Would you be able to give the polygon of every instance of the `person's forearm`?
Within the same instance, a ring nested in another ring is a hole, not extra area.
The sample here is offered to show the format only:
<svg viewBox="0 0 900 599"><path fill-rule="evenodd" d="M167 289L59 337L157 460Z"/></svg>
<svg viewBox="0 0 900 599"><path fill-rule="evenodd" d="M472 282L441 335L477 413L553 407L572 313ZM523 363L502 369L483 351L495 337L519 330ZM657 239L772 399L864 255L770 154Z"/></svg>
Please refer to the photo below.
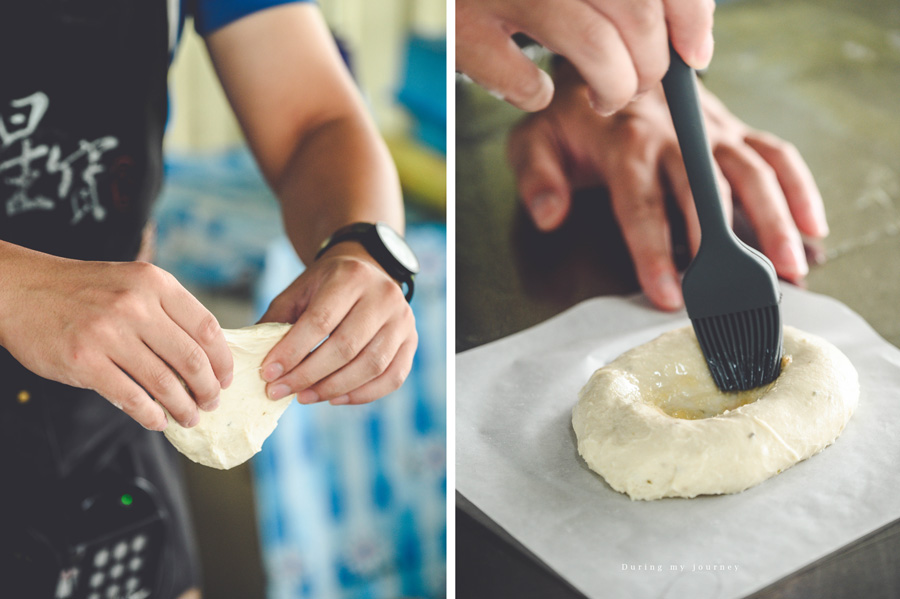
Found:
<svg viewBox="0 0 900 599"><path fill-rule="evenodd" d="M45 257L51 260L55 258L15 244L0 240L0 347L7 347L5 340L5 332L8 328L7 319L15 302L21 302L26 294L26 282L23 278L23 273L33 273L38 274L42 269L34 264L35 260Z"/></svg>
<svg viewBox="0 0 900 599"><path fill-rule="evenodd" d="M341 226L357 221L384 221L401 231L403 226L402 204L396 171L318 8L313 3L291 3L251 14L216 31L207 38L209 53L261 170L282 203L286 229L301 258L310 265L320 243Z"/></svg>
<svg viewBox="0 0 900 599"><path fill-rule="evenodd" d="M273 187L281 202L287 233L302 260L307 264L311 263L320 244L337 229L349 223L384 221L401 233L405 227L401 194L395 166L383 141L368 120L362 116L351 115L344 118L330 120L308 132L293 153L277 179L272 181Z"/></svg>

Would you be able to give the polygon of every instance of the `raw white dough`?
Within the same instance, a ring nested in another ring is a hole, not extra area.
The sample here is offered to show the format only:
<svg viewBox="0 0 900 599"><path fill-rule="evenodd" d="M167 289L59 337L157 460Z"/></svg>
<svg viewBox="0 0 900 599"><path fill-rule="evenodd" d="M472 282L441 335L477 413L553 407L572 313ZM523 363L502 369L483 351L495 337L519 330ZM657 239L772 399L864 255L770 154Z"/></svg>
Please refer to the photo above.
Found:
<svg viewBox="0 0 900 599"><path fill-rule="evenodd" d="M784 327L784 368L776 382L740 397L717 390L691 326L668 332L648 343L629 351L595 373L581 391L572 415L580 456L616 490L636 499L650 500L665 497L694 497L698 495L736 493L753 486L826 448L840 435L859 402L858 372L840 351L825 340L790 327Z"/></svg>
<svg viewBox="0 0 900 599"><path fill-rule="evenodd" d="M218 469L229 469L246 461L261 450L262 444L274 430L281 415L287 408L295 396L293 395L274 401L265 396L265 383L260 372L262 361L271 349L291 328L290 324L265 323L234 330L223 330L234 359L234 378L232 384L221 392L219 406L211 412L200 411L200 422L192 428L184 428L167 413L168 425L164 432L169 441L182 453L195 462Z"/></svg>

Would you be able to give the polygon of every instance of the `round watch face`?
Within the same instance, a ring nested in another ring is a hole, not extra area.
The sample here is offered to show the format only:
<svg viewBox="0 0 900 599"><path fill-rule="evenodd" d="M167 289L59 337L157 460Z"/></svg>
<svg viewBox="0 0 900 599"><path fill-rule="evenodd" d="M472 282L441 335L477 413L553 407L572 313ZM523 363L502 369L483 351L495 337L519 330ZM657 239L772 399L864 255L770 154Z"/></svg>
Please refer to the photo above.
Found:
<svg viewBox="0 0 900 599"><path fill-rule="evenodd" d="M397 260L401 265L414 274L418 273L419 269L419 263L417 258L409 246L403 238L388 225L381 223L376 223L376 230L382 242L387 249Z"/></svg>

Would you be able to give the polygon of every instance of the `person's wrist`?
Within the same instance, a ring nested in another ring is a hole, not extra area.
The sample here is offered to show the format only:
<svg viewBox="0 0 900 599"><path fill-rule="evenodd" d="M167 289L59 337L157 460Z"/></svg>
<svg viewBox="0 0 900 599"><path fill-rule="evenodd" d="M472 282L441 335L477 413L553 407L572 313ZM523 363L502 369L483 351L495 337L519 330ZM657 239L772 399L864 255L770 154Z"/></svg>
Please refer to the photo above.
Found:
<svg viewBox="0 0 900 599"><path fill-rule="evenodd" d="M386 274L387 272L370 253L366 250L361 241L353 239L349 239L335 244L316 258L316 262L334 258L354 258L373 265Z"/></svg>
<svg viewBox="0 0 900 599"><path fill-rule="evenodd" d="M387 275L398 283L408 301L412 298L415 274L419 271L419 263L413 251L399 233L386 223L355 222L337 230L323 242L316 256L317 260L338 245L352 242L366 253L366 259L374 260Z"/></svg>

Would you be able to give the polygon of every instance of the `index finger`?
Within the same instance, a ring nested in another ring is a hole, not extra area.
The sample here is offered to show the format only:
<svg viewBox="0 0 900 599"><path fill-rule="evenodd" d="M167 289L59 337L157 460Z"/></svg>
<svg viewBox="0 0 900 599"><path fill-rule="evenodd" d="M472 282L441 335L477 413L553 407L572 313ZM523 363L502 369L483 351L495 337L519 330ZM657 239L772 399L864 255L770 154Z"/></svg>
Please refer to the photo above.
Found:
<svg viewBox="0 0 900 599"><path fill-rule="evenodd" d="M551 77L529 60L510 37L502 32L485 26L478 36L474 36L469 40L457 40L457 68L490 93L525 111L535 111L545 108L551 100L554 90L554 86Z"/></svg>
<svg viewBox="0 0 900 599"><path fill-rule="evenodd" d="M162 294L162 307L168 316L192 338L198 343L207 355L211 367L222 388L228 387L233 377L233 357L217 319L191 294L181 286L173 293Z"/></svg>
<svg viewBox="0 0 900 599"><path fill-rule="evenodd" d="M359 299L359 292L350 292L336 281L328 280L319 290L285 336L269 352L262 364L262 377L268 382L272 382L289 372L301 362L336 329Z"/></svg>
<svg viewBox="0 0 900 599"><path fill-rule="evenodd" d="M698 70L706 68L711 60L714 46L712 30L715 5L715 0L664 0L666 19L668 25L669 37L674 48L686 63L693 68Z"/></svg>

